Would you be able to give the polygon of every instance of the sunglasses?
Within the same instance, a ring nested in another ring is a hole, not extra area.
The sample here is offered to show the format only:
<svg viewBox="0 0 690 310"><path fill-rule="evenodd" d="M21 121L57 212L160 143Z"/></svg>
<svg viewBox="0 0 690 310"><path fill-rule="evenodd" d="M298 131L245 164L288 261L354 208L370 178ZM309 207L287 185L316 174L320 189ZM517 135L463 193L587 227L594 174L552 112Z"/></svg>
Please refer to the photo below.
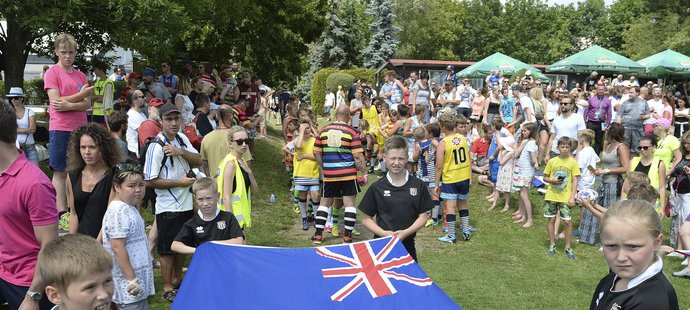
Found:
<svg viewBox="0 0 690 310"><path fill-rule="evenodd" d="M140 99L145 98L145 96L133 96L133 99Z"/></svg>
<svg viewBox="0 0 690 310"><path fill-rule="evenodd" d="M649 149L651 146L638 146L638 150L645 150L645 151Z"/></svg>
<svg viewBox="0 0 690 310"><path fill-rule="evenodd" d="M120 163L115 166L116 170L118 173L118 175L120 175L127 172L133 172L142 173L142 166L138 163L130 163L126 162L124 163Z"/></svg>
<svg viewBox="0 0 690 310"><path fill-rule="evenodd" d="M573 104L569 102L565 103L567 102L562 102L559 104L564 105L570 105Z"/></svg>
<svg viewBox="0 0 690 310"><path fill-rule="evenodd" d="M239 139L235 140L232 140L239 146L246 144L247 144L247 146L250 141L250 139Z"/></svg>

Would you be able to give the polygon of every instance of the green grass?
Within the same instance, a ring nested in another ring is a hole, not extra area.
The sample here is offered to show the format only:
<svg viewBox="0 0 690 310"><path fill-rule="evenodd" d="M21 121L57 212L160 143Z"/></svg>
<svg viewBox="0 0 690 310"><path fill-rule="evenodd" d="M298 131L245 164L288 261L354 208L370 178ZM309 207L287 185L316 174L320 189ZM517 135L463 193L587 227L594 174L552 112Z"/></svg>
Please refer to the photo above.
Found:
<svg viewBox="0 0 690 310"><path fill-rule="evenodd" d="M441 244L435 239L442 235L440 228L423 228L417 236L416 241L421 266L436 283L454 300L465 309L587 309L595 287L600 279L606 275L608 268L597 247L574 243L574 250L577 255L576 261L569 261L562 251L563 243L559 241L559 254L552 256L546 255L547 239L545 220L540 216L543 198L534 191L530 198L534 206L535 226L526 230L513 222L508 213L488 212L489 203L483 198L490 193L487 188L474 184L469 202L472 225L479 230L470 241L459 241L455 244ZM261 191L253 196L253 227L246 229L248 244L284 247L312 247L309 237L313 230L306 232L301 230L298 215L293 212L291 196L288 192L286 172L279 154L282 144L277 131L271 128L271 138L267 140L256 140L254 169ZM681 269L680 259L664 258L664 271L676 290L682 310L690 307L690 280L672 277L671 273ZM170 305L159 297L161 284L159 270L155 269L157 295L149 298L151 309L168 309ZM269 204L268 198L273 191L278 199L276 204ZM340 241L327 235L325 244L334 244ZM517 195L514 194L511 205L514 210L517 206ZM144 217L150 224L152 217L147 210ZM579 209L574 212L575 225L579 219ZM364 240L365 232L355 240ZM363 227L358 225L357 230L364 231Z"/></svg>

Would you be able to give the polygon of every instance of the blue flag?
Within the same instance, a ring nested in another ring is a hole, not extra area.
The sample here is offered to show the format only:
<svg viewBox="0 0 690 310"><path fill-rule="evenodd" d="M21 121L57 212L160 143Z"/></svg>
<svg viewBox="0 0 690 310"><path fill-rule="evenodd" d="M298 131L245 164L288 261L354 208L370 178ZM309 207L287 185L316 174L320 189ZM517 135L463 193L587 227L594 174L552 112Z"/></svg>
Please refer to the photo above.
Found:
<svg viewBox="0 0 690 310"><path fill-rule="evenodd" d="M277 248L231 245L209 242L200 246L195 254L171 309L387 309L462 309L437 286L411 257L397 238L387 237L378 239L350 244L310 248Z"/></svg>

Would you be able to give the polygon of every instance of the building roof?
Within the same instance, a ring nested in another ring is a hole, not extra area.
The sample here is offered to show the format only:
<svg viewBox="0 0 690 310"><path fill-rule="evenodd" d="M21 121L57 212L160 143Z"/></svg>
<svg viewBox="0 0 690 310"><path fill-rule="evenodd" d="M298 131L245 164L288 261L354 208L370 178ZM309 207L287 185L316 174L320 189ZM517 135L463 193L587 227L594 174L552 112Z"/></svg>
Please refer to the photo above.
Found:
<svg viewBox="0 0 690 310"><path fill-rule="evenodd" d="M461 61L433 60L427 60L405 59L392 59L388 60L393 66L410 65L433 66L442 66L453 65L457 67L467 67L471 65L475 64L475 62ZM529 64L532 66L543 71L548 65L542 64Z"/></svg>

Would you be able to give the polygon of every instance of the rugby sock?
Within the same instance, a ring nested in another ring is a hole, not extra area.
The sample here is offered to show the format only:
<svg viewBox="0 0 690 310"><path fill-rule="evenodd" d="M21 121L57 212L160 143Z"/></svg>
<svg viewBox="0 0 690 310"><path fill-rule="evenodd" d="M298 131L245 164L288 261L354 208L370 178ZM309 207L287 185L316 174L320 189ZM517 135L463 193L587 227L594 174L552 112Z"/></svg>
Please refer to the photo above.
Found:
<svg viewBox="0 0 690 310"><path fill-rule="evenodd" d="M459 214L461 221L461 228L463 232L469 232L469 210L465 210L467 209L463 210L459 210Z"/></svg>
<svg viewBox="0 0 690 310"><path fill-rule="evenodd" d="M328 211L329 207L327 206L319 206L316 213L316 222L315 220L316 235L322 235L323 230L328 216Z"/></svg>
<svg viewBox="0 0 690 310"><path fill-rule="evenodd" d="M301 218L304 219L307 217L307 203L305 199L299 199L299 206Z"/></svg>
<svg viewBox="0 0 690 310"><path fill-rule="evenodd" d="M314 221L314 210L313 206L318 206L320 205L320 201L312 201L312 203L308 206L307 213L308 218L310 222L313 221Z"/></svg>
<svg viewBox="0 0 690 310"><path fill-rule="evenodd" d="M434 205L431 211L431 218L435 220L436 220L439 218L440 206L440 201L438 200L433 200L433 203Z"/></svg>
<svg viewBox="0 0 690 310"><path fill-rule="evenodd" d="M299 197L299 191L295 189L294 191L293 189L293 206L298 209L300 200Z"/></svg>
<svg viewBox="0 0 690 310"><path fill-rule="evenodd" d="M332 220L332 224L333 230L338 230L338 225L340 214L340 209L336 208L332 208L331 211Z"/></svg>
<svg viewBox="0 0 690 310"><path fill-rule="evenodd" d="M446 214L445 219L446 219L447 227L447 234L450 236L455 237L456 234L455 229L456 231L455 225L456 219L456 215L454 214Z"/></svg>
<svg viewBox="0 0 690 310"><path fill-rule="evenodd" d="M345 207L344 214L344 218L345 236L350 236L354 227L356 220L356 208L354 207Z"/></svg>

